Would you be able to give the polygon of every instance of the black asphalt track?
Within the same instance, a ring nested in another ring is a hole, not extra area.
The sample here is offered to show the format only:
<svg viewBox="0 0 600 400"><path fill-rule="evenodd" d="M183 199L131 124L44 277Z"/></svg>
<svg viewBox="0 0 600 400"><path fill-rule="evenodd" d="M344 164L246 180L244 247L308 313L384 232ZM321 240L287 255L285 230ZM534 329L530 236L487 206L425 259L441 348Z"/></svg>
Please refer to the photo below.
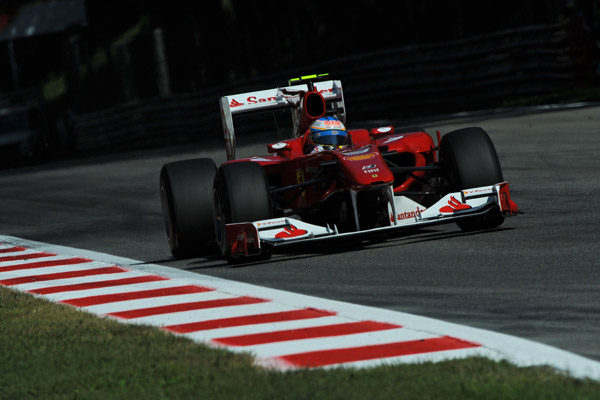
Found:
<svg viewBox="0 0 600 400"><path fill-rule="evenodd" d="M463 233L454 225L432 228L361 247L303 248L288 254L277 254L268 262L231 266L216 257L175 261L171 258L163 229L158 188L158 173L165 162L200 156L212 157L218 163L225 160L224 148L220 140L209 140L202 146L156 150L85 159L0 171L0 234L97 251L240 281L322 297L413 313L528 338L600 360L600 107L586 107L550 112L501 113L421 124L433 137L437 128L444 133L460 127L480 126L487 130L495 143L506 178L510 183L513 198L526 214L508 220L498 230L476 233ZM239 156L264 154L266 148L260 137L240 138Z"/></svg>

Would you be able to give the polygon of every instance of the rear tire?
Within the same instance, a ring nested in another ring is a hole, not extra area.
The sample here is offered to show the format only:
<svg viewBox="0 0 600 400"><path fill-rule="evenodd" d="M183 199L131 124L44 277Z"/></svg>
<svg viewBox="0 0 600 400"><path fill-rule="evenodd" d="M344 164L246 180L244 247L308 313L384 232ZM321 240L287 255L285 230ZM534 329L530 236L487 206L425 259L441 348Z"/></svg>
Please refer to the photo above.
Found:
<svg viewBox="0 0 600 400"><path fill-rule="evenodd" d="M251 222L272 218L271 202L268 183L262 167L258 164L253 162L236 162L222 165L217 172L213 187L214 221L214 228L217 243L223 257L230 261L237 261L232 256L226 239L225 224L241 222ZM246 258L242 260L261 258L268 258L271 254L263 248L260 256Z"/></svg>
<svg viewBox="0 0 600 400"><path fill-rule="evenodd" d="M443 136L440 146L440 160L445 168L447 180L451 191L459 191L465 189L492 185L504 181L501 168L495 148L487 133L482 128L476 127L458 129ZM456 223L464 231L495 228L503 223L504 217L499 212L484 217L468 218Z"/></svg>
<svg viewBox="0 0 600 400"><path fill-rule="evenodd" d="M180 161L166 164L162 168L160 175L161 206L169 245L172 255L178 259L206 255L216 252L213 222L212 187L216 170L216 164L210 159L203 158Z"/></svg>

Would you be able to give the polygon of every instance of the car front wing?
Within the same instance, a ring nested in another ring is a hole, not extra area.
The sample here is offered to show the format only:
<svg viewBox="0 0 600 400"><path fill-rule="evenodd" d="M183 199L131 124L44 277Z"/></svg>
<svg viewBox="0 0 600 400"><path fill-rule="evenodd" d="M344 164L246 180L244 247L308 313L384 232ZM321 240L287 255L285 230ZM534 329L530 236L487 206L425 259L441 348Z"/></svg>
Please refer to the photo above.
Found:
<svg viewBox="0 0 600 400"><path fill-rule="evenodd" d="M393 202L388 203L389 226L340 233L336 226L321 226L307 223L294 218L284 217L251 222L226 224L227 240L233 258L249 256L261 253L265 247L279 247L300 243L356 237L413 230L423 227L455 222L466 218L481 217L498 212L504 216L513 216L519 212L517 205L511 200L508 183L502 182L494 185L467 189L447 194L434 204L427 208L405 196L393 196Z"/></svg>

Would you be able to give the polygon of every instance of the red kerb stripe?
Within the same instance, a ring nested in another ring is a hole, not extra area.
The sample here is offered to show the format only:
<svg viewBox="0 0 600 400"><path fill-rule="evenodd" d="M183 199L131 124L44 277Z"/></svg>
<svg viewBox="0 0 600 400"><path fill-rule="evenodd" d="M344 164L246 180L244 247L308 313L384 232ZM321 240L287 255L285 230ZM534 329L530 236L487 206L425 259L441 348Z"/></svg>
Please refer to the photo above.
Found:
<svg viewBox="0 0 600 400"><path fill-rule="evenodd" d="M185 294L198 293L215 290L208 288L192 285L186 285L188 286L183 286L157 289L122 293L103 295L85 297L67 300L61 302L81 307L123 301L141 299L158 297Z"/></svg>
<svg viewBox="0 0 600 400"><path fill-rule="evenodd" d="M0 281L0 284L8 286L28 283L71 278L94 275L126 272L128 270L115 266L107 267L75 271L70 271L58 273L37 275L27 276L4 280ZM37 291L30 291L33 293L37 293Z"/></svg>
<svg viewBox="0 0 600 400"><path fill-rule="evenodd" d="M167 278L155 275L146 275L148 276L143 276L119 279L85 283L68 285L49 287L29 291L32 293L41 294L49 294L63 292L93 289L125 285L149 282L165 280L169 280ZM98 274L109 273L107 272L98 272Z"/></svg>
<svg viewBox="0 0 600 400"><path fill-rule="evenodd" d="M39 253L32 253L17 255L0 257L0 262L6 262L11 261L24 260L40 258L45 257L56 256L56 254L54 254L41 252Z"/></svg>
<svg viewBox="0 0 600 400"><path fill-rule="evenodd" d="M309 352L276 357L278 359L295 366L302 367L317 367L336 364L359 361L434 352L479 347L478 344L447 336L442 337L384 344Z"/></svg>
<svg viewBox="0 0 600 400"><path fill-rule="evenodd" d="M198 331L248 325L298 320L324 317L337 315L335 312L326 311L309 308L305 309L281 312L244 316L218 319L167 326L163 327L163 329L179 333L188 333Z"/></svg>
<svg viewBox="0 0 600 400"><path fill-rule="evenodd" d="M68 265L86 263L94 261L83 258L68 258L70 259L56 260L48 261L31 263L21 264L15 264L10 266L0 267L0 272L5 272L19 270L37 268L47 267Z"/></svg>
<svg viewBox="0 0 600 400"><path fill-rule="evenodd" d="M271 300L243 296L245 297L240 297L224 299L201 301L162 306L113 313L107 314L109 315L126 319L131 319L155 315L178 312L204 309L230 306L243 305L267 302Z"/></svg>
<svg viewBox="0 0 600 400"><path fill-rule="evenodd" d="M26 248L20 247L12 247L8 248L0 249L0 253L6 253L22 251L26 250Z"/></svg>
<svg viewBox="0 0 600 400"><path fill-rule="evenodd" d="M236 336L213 339L213 341L222 344L233 346L246 346L285 341L315 338L337 336L384 330L401 328L401 326L387 323L383 323L372 321L358 321L360 322L344 323L320 326L270 332Z"/></svg>

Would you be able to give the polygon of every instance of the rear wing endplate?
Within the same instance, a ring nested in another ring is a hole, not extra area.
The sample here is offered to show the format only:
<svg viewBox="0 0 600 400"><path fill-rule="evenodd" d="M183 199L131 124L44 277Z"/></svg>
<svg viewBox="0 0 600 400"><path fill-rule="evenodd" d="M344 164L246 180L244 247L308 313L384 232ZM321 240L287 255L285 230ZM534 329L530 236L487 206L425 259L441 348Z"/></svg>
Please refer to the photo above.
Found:
<svg viewBox="0 0 600 400"><path fill-rule="evenodd" d="M220 100L220 105L224 137L226 145L227 159L231 160L235 159L235 134L232 116L237 115L289 108L298 108L303 94L309 90L309 84L300 84L284 87L264 90L224 96ZM326 103L336 110L336 116L345 124L345 108L341 81L337 80L314 82L315 90L321 93ZM295 132L297 125L297 116L292 111L292 115Z"/></svg>

